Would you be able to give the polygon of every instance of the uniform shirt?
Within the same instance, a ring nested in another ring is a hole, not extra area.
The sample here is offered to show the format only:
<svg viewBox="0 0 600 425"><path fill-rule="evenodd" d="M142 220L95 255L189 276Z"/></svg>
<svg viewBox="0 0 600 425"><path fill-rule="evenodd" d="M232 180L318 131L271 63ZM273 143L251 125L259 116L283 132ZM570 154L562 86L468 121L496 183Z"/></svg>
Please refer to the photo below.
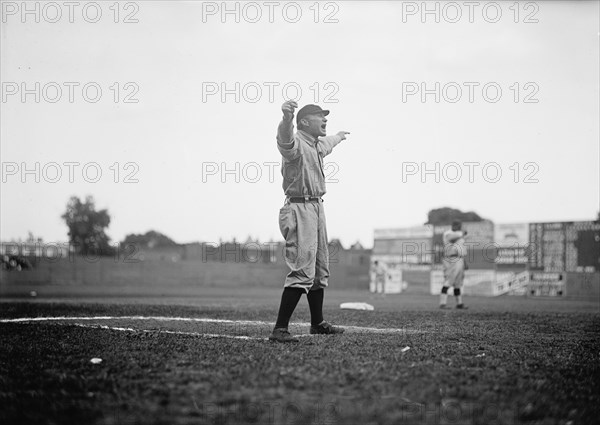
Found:
<svg viewBox="0 0 600 425"><path fill-rule="evenodd" d="M288 122L283 121L279 124L277 138L277 145L282 157L283 189L286 197L302 197L306 196L321 197L326 193L325 176L323 168L323 158L332 152L333 148L342 141L342 137L337 135L315 138L300 129L295 134L292 120Z"/></svg>
<svg viewBox="0 0 600 425"><path fill-rule="evenodd" d="M387 272L387 268L384 264L380 263L376 265L374 265L374 269L376 277L379 278L386 278Z"/></svg>
<svg viewBox="0 0 600 425"><path fill-rule="evenodd" d="M443 235L444 251L447 256L458 255L462 257L466 256L466 250L464 244L465 243L464 236L464 232L461 230L454 231L452 230L446 230Z"/></svg>

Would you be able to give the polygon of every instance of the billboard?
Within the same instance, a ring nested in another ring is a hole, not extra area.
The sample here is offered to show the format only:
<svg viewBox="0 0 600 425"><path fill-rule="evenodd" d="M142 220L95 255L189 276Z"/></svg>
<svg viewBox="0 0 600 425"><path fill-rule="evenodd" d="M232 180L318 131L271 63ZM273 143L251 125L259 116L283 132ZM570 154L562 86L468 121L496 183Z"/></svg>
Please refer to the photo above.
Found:
<svg viewBox="0 0 600 425"><path fill-rule="evenodd" d="M432 262L432 244L433 226L426 226L415 226L406 228L384 229L376 229L374 232L374 238L373 255L386 256L394 257L394 261L389 260L387 262L415 264L428 264Z"/></svg>
<svg viewBox="0 0 600 425"><path fill-rule="evenodd" d="M417 226L402 228L380 229L374 229L374 239L401 239L405 240L418 239L428 239L432 237L433 233L433 226L429 225L425 225L421 226Z"/></svg>
<svg viewBox="0 0 600 425"><path fill-rule="evenodd" d="M511 295L525 295L529 284L530 276L528 271L524 271L518 274L510 273L505 276L498 272L496 276L497 281L492 286L492 292L493 296L497 296L506 294Z"/></svg>
<svg viewBox="0 0 600 425"><path fill-rule="evenodd" d="M562 297L566 296L566 273L539 272L535 272L530 274L530 279L527 286L527 296L541 296Z"/></svg>
<svg viewBox="0 0 600 425"><path fill-rule="evenodd" d="M527 246L529 242L529 223L502 223L500 224L495 224L494 229L494 242L498 248L519 248Z"/></svg>
<svg viewBox="0 0 600 425"><path fill-rule="evenodd" d="M525 247L513 248L508 247L504 248L500 247L501 248L497 248L495 262L498 265L525 265L529 262L528 251Z"/></svg>

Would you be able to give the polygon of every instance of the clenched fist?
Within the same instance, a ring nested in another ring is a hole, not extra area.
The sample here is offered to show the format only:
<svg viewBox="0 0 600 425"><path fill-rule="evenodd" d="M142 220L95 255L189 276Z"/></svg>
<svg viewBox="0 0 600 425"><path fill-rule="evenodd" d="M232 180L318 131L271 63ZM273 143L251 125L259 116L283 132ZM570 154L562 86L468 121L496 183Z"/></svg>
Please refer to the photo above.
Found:
<svg viewBox="0 0 600 425"><path fill-rule="evenodd" d="M295 111L295 109L299 107L298 106L297 102L292 100L290 100L283 103L281 110L282 108L283 116L284 120L288 121L292 119L294 115Z"/></svg>

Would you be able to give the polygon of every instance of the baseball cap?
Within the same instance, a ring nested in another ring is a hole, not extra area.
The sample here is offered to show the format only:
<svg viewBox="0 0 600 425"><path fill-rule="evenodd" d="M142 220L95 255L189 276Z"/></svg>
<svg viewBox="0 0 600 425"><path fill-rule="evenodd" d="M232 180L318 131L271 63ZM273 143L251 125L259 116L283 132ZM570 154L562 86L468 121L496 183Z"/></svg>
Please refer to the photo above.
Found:
<svg viewBox="0 0 600 425"><path fill-rule="evenodd" d="M323 110L320 106L312 104L308 104L303 107L298 111L296 120L297 124L298 125L301 119L308 115L321 113L326 116L328 115L330 111L328 110Z"/></svg>

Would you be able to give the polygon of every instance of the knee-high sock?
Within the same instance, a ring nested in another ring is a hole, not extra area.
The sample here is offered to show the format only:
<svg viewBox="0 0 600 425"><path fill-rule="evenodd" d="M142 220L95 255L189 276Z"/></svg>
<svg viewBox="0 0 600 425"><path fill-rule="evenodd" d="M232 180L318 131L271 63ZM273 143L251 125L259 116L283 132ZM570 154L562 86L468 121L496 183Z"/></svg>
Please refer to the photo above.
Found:
<svg viewBox="0 0 600 425"><path fill-rule="evenodd" d="M462 302L462 298L461 289L459 288L455 288L454 290L454 294L456 297L457 304L460 305L464 302Z"/></svg>
<svg viewBox="0 0 600 425"><path fill-rule="evenodd" d="M448 294L447 296L448 287L444 286L441 291L440 296L440 305L446 305Z"/></svg>
<svg viewBox="0 0 600 425"><path fill-rule="evenodd" d="M324 292L323 288L317 290L309 291L307 295L311 316L311 325L316 326L323 322L323 308Z"/></svg>
<svg viewBox="0 0 600 425"><path fill-rule="evenodd" d="M292 288L288 287L284 289L282 294L279 311L275 328L287 328L291 317L302 295L305 291L301 288Z"/></svg>

